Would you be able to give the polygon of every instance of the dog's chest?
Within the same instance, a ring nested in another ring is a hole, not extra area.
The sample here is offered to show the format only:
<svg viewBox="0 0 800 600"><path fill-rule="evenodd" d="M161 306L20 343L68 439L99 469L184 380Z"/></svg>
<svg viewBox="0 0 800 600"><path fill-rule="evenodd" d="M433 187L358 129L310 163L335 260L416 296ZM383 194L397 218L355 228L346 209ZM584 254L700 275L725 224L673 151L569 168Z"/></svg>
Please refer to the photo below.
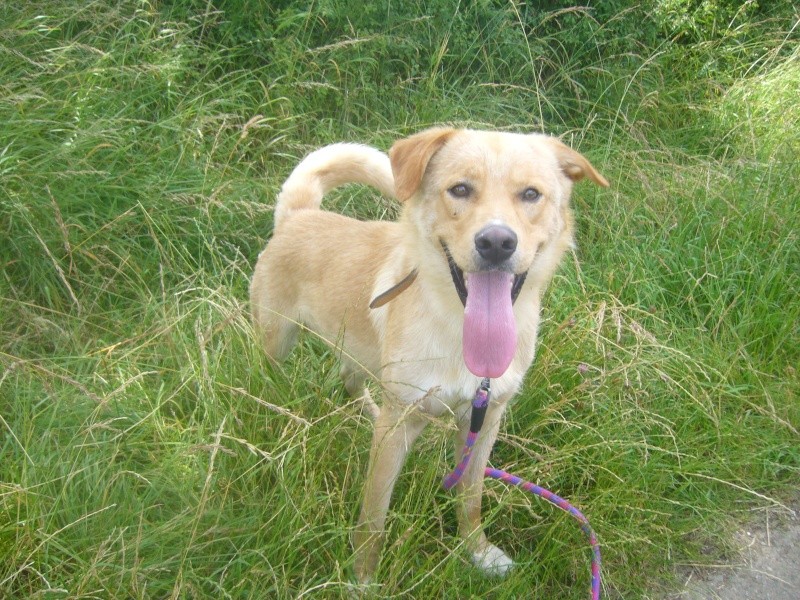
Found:
<svg viewBox="0 0 800 600"><path fill-rule="evenodd" d="M459 414L464 407L468 407L481 380L467 370L461 358L461 353L456 350L449 354L432 357L403 360L395 363L385 368L382 379L385 386L395 400L408 405L415 404L421 410L433 416L442 416L448 414ZM507 400L519 390L525 372L512 368L502 376L491 381L493 398Z"/></svg>

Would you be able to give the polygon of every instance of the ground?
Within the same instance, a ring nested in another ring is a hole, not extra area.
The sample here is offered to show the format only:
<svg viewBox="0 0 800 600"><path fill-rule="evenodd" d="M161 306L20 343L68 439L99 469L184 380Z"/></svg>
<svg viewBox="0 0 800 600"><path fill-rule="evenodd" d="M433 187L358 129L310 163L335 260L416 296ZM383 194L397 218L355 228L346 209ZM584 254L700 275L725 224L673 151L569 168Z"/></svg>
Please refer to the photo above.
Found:
<svg viewBox="0 0 800 600"><path fill-rule="evenodd" d="M741 548L737 561L701 571L693 570L685 575L685 588L670 600L708 600L727 599L750 600L797 600L800 596L800 572L797 555L800 545L800 504L796 504L791 512L782 510L783 516L777 524L774 512L766 511L764 517L736 534L736 544Z"/></svg>

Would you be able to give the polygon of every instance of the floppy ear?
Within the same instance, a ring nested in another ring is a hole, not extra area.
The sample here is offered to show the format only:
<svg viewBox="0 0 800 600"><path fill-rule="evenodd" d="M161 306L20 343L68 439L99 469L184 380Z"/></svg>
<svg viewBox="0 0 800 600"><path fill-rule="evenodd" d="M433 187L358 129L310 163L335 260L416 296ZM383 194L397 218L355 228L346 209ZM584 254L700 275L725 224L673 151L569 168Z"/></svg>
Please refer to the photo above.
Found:
<svg viewBox="0 0 800 600"><path fill-rule="evenodd" d="M560 167L567 177L576 182L580 180L585 176L597 184L603 187L609 187L609 183L593 166L584 156L563 143L559 140L553 137L546 139L554 151Z"/></svg>
<svg viewBox="0 0 800 600"><path fill-rule="evenodd" d="M396 142L389 151L390 160L395 182L395 189L396 197L402 202L406 201L418 190L430 159L458 130L451 128L432 128Z"/></svg>

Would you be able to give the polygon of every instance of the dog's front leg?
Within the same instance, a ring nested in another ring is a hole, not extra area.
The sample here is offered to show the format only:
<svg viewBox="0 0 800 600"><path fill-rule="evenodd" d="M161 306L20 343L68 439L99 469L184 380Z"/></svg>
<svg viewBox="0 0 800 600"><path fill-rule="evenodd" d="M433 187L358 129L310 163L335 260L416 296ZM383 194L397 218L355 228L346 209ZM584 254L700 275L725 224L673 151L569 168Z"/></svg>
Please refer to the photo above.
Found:
<svg viewBox="0 0 800 600"><path fill-rule="evenodd" d="M503 576L513 567L513 561L499 548L488 541L483 529L481 517L481 508L485 468L499 429L501 417L505 409L506 399L492 399L487 410L485 421L477 441L473 448L470 463L456 487L458 495L458 520L460 536L465 539L473 563L487 574ZM461 452L469 430L470 420L468 412L459 422L459 433L456 437L457 453Z"/></svg>
<svg viewBox="0 0 800 600"><path fill-rule="evenodd" d="M426 421L412 408L403 409L387 401L381 408L375 424L361 514L354 538L355 555L354 568L359 583L369 583L376 569L383 540L384 526L393 488L412 445L424 428Z"/></svg>

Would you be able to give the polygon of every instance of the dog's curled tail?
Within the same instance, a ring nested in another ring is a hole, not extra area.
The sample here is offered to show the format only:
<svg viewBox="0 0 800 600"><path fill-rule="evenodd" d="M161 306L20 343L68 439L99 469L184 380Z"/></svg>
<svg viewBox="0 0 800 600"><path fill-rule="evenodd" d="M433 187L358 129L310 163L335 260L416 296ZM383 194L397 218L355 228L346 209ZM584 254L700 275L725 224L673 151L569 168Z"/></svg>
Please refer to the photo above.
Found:
<svg viewBox="0 0 800 600"><path fill-rule="evenodd" d="M311 153L297 166L283 185L276 204L274 214L274 223L276 228L294 211L306 209L319 209L323 196L329 191L339 186L349 183L362 183L376 188L389 197L395 197L395 187L389 158L386 154L374 148L358 144L340 143L324 147Z"/></svg>

